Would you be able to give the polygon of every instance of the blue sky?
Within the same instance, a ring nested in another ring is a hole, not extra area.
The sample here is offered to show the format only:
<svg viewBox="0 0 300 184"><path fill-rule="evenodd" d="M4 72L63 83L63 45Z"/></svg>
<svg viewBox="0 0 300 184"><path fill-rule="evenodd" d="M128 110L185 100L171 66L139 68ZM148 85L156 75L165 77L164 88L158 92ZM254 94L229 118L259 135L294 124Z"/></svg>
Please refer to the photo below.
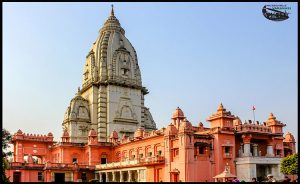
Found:
<svg viewBox="0 0 300 184"><path fill-rule="evenodd" d="M158 129L169 124L172 112L179 106L193 125L197 125L200 121L206 126L210 126L206 119L215 112L220 102L235 115L239 116L242 121L253 119L252 105L256 106L256 120L265 121L271 112L280 120L288 125L283 130L292 132L297 140L298 135L297 92L297 19L298 11L296 3L286 3L291 9L290 18L284 21L276 22L266 19L262 14L262 8L266 3L113 3L116 16L125 30L125 34L137 51L143 82L150 92L145 98L145 104L149 107ZM28 133L45 134L52 131L57 141L61 135L63 116L66 109L81 83L85 58L92 44L96 40L99 30L109 15L111 7L109 3L3 3L3 126L13 133L20 129Z"/></svg>

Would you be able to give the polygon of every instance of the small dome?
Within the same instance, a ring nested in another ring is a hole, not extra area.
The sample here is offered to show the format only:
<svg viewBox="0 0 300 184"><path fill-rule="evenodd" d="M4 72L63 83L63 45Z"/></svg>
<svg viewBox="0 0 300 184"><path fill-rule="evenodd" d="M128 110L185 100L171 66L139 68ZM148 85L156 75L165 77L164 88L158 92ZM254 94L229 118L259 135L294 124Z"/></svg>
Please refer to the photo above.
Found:
<svg viewBox="0 0 300 184"><path fill-rule="evenodd" d="M234 127L235 126L237 126L242 124L242 123L239 117L237 115L236 119L233 120Z"/></svg>
<svg viewBox="0 0 300 184"><path fill-rule="evenodd" d="M47 136L49 137L53 137L53 135L50 131Z"/></svg>
<svg viewBox="0 0 300 184"><path fill-rule="evenodd" d="M97 132L93 129L92 128L89 132L88 136L97 136Z"/></svg>
<svg viewBox="0 0 300 184"><path fill-rule="evenodd" d="M69 134L67 130L64 130L62 137L69 137Z"/></svg>
<svg viewBox="0 0 300 184"><path fill-rule="evenodd" d="M283 142L295 142L295 139L293 135L289 132L288 131L284 138Z"/></svg>
<svg viewBox="0 0 300 184"><path fill-rule="evenodd" d="M184 118L184 114L182 110L181 110L178 106L174 112L173 111L172 117L173 119L180 118Z"/></svg>
<svg viewBox="0 0 300 184"><path fill-rule="evenodd" d="M142 138L144 134L144 129L141 127L140 127L135 131L134 136L134 138Z"/></svg>
<svg viewBox="0 0 300 184"><path fill-rule="evenodd" d="M23 132L19 129L17 132L17 134L22 134Z"/></svg>
<svg viewBox="0 0 300 184"><path fill-rule="evenodd" d="M181 123L179 129L182 130L192 130L193 127L191 123L186 119L184 119Z"/></svg>
<svg viewBox="0 0 300 184"><path fill-rule="evenodd" d="M115 130L111 133L110 138L114 139L118 139L118 134Z"/></svg>
<svg viewBox="0 0 300 184"><path fill-rule="evenodd" d="M166 131L167 134L176 134L177 133L177 129L176 128L173 124L169 124L165 131Z"/></svg>

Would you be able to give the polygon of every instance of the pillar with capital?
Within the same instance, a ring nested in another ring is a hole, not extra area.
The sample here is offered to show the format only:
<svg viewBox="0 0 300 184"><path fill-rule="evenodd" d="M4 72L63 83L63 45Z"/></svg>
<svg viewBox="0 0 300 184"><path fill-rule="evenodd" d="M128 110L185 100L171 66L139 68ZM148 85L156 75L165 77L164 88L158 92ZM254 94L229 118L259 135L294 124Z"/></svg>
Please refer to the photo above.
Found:
<svg viewBox="0 0 300 184"><path fill-rule="evenodd" d="M251 139L252 138L251 134L249 135L243 135L242 137L244 145L244 151L243 156L249 157L247 156L252 156L250 149L250 145Z"/></svg>

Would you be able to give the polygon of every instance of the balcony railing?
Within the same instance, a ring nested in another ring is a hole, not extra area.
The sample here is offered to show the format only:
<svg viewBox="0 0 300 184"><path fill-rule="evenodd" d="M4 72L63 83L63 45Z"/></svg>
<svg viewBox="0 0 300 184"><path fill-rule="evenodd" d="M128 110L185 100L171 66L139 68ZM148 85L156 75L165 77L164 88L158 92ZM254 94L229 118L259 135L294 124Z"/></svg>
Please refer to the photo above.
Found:
<svg viewBox="0 0 300 184"><path fill-rule="evenodd" d="M112 168L121 167L132 166L144 164L154 164L163 163L165 159L163 156L157 156L155 157L151 157L141 158L133 160L128 160L120 162L115 162L104 164L96 165L96 169L101 169Z"/></svg>
<svg viewBox="0 0 300 184"><path fill-rule="evenodd" d="M17 167L31 167L38 168L42 168L46 165L43 164L33 163L28 163L22 162L24 163L20 162L13 162L9 163L10 168Z"/></svg>

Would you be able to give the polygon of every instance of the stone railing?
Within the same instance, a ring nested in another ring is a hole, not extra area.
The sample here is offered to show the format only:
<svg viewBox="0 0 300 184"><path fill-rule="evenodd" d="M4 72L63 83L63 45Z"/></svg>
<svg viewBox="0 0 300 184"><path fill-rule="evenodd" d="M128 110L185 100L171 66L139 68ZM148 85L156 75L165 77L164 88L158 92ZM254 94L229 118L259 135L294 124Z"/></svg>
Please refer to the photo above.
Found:
<svg viewBox="0 0 300 184"><path fill-rule="evenodd" d="M259 157L238 157L235 159L237 164L251 163L260 164L279 164L281 159L280 157L266 157L263 156Z"/></svg>
<svg viewBox="0 0 300 184"><path fill-rule="evenodd" d="M132 166L144 164L152 164L163 163L165 160L163 156L158 156L154 157L151 157L141 158L133 160L128 160L120 162L116 162L108 163L104 164L96 165L96 169L100 169L113 168L121 167Z"/></svg>

